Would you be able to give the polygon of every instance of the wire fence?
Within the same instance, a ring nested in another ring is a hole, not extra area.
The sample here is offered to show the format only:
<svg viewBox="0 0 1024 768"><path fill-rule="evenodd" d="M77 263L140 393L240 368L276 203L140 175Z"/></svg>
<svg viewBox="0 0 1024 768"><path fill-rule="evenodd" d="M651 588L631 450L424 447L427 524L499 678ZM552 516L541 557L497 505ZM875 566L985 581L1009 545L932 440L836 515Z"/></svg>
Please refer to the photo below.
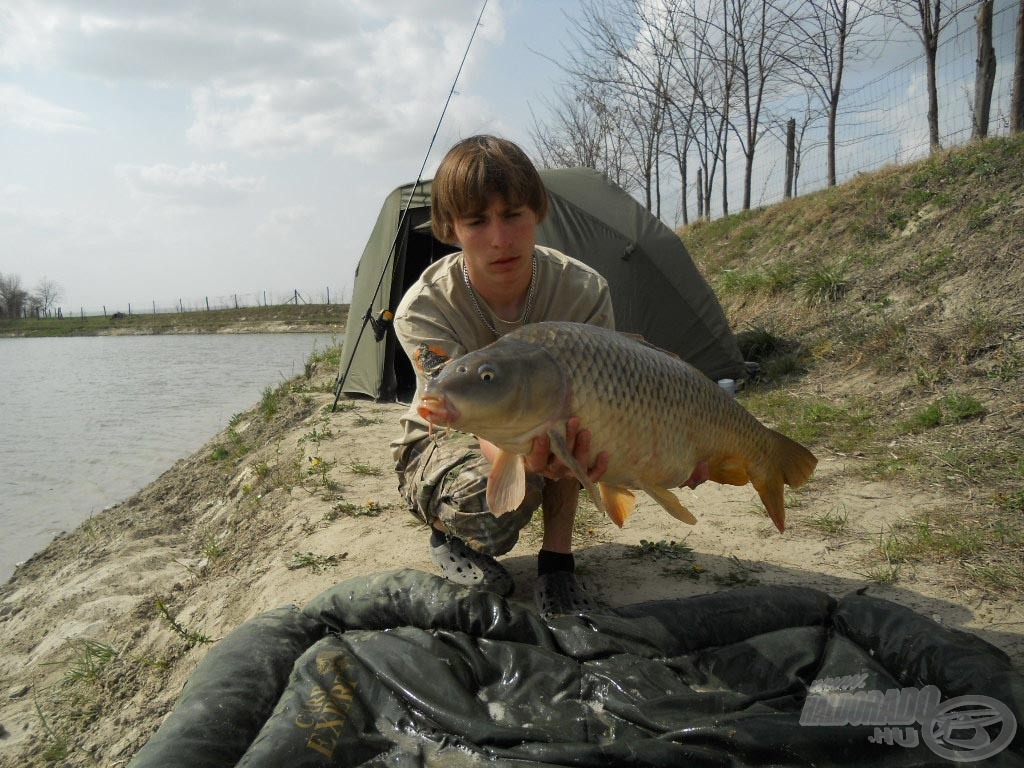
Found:
<svg viewBox="0 0 1024 768"><path fill-rule="evenodd" d="M165 299L157 300L130 301L71 309L63 306L40 314L45 317L83 317L112 316L119 313L125 315L186 313L218 310L295 305L345 304L348 300L345 288L338 289L329 287L307 290L292 289L287 291L262 291L216 295L184 297L169 301Z"/></svg>
<svg viewBox="0 0 1024 768"><path fill-rule="evenodd" d="M927 80L926 59L922 43L913 37L887 44L881 54L903 59L880 75L858 78L856 63L849 66L839 104L836 137L836 183L893 164L904 164L929 156ZM972 17L965 15L939 39L936 66L941 147L950 148L970 142L972 134L978 32ZM766 105L766 112L775 116L755 155L751 183L752 205L760 208L780 201L784 198L786 122L793 117L799 125L807 108L806 97L789 95ZM989 136L1009 136L1017 3L1007 3L993 13L993 42L997 64L988 132ZM827 187L827 123L822 117L808 126L801 144L796 194L807 194ZM739 210L743 175L742 152L730 144L727 170L730 211ZM712 216L722 215L721 191L712 198ZM679 196L674 201L678 226L682 218ZM692 193L689 202L691 219L697 215Z"/></svg>

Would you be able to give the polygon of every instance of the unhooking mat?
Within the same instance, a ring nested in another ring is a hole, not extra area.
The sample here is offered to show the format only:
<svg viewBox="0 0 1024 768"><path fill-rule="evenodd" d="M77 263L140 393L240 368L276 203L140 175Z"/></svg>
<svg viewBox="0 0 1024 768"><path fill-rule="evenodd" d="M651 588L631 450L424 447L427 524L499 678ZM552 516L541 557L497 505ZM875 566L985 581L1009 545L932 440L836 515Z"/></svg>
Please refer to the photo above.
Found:
<svg viewBox="0 0 1024 768"><path fill-rule="evenodd" d="M525 766L935 766L981 760L984 765L1024 766L1024 679L1001 651L972 635L947 628L896 604L856 593L837 601L820 591L793 587L756 587L619 608L606 614L545 620L491 593L469 590L422 572L402 570L351 579L317 596L304 610L285 606L244 623L212 649L193 674L169 716L131 763L131 768L173 768L470 765Z"/></svg>

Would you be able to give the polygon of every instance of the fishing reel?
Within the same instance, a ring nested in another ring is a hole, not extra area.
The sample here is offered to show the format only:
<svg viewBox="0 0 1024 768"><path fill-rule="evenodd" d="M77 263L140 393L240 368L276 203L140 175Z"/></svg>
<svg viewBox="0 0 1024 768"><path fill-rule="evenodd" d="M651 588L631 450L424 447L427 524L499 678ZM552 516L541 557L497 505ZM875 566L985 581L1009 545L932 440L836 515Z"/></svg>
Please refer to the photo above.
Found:
<svg viewBox="0 0 1024 768"><path fill-rule="evenodd" d="M382 309L375 320L368 309L365 318L372 327L375 340L379 343L383 340L389 328L391 328L394 316L393 312L387 309Z"/></svg>

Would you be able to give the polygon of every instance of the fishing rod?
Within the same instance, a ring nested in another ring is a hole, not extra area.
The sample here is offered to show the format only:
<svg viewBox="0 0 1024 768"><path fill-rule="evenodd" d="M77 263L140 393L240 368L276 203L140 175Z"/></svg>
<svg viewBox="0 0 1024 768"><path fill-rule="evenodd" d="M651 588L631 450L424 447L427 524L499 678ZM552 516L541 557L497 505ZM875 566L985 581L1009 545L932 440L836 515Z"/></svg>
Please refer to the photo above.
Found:
<svg viewBox="0 0 1024 768"><path fill-rule="evenodd" d="M358 347L367 326L372 326L375 339L378 343L383 340L394 317L393 311L384 308L376 319L372 315L372 309L379 293L393 257L411 206L422 181L422 176L448 107L453 97L457 84L489 0L484 0L440 116L429 144L417 177L403 211L384 266L372 297L363 317L361 326L344 372L337 380L332 412L336 410L345 382L353 364Z"/></svg>

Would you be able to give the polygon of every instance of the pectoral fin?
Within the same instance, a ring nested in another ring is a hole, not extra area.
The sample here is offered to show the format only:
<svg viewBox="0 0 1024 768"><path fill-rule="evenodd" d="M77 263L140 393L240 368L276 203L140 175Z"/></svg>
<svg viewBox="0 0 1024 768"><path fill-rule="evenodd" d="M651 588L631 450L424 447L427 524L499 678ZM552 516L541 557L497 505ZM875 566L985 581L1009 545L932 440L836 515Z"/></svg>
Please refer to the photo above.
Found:
<svg viewBox="0 0 1024 768"><path fill-rule="evenodd" d="M522 456L500 450L493 464L488 480L486 494L488 506L492 513L499 516L516 509L521 505L525 496L526 488L525 468Z"/></svg>
<svg viewBox="0 0 1024 768"><path fill-rule="evenodd" d="M603 483L598 483L606 514L620 528L632 513L636 502L634 494L628 489L621 486L607 485Z"/></svg>
<svg viewBox="0 0 1024 768"><path fill-rule="evenodd" d="M601 493L596 485L588 476L586 471L569 451L563 427L562 431L552 429L547 433L549 438L551 451L568 467L586 490L596 507L614 520L611 514L604 504Z"/></svg>
<svg viewBox="0 0 1024 768"><path fill-rule="evenodd" d="M697 520L689 510L681 504L677 497L670 491L661 487L646 485L640 485L642 490L657 501L667 512L675 518L690 525L696 524Z"/></svg>

